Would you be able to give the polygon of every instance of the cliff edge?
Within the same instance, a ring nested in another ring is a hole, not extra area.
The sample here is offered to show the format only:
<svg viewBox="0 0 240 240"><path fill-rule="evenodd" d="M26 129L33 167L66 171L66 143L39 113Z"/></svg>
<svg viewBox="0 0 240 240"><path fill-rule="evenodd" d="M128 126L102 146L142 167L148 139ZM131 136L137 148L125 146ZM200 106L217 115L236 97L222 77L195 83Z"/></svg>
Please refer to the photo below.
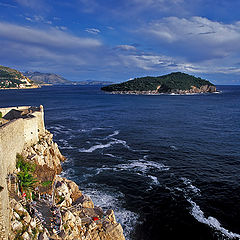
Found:
<svg viewBox="0 0 240 240"><path fill-rule="evenodd" d="M76 183L60 176L62 170L61 163L66 159L61 153L57 145L53 140L53 135L45 129L43 118L43 106L32 111L33 107L19 107L17 111L21 112L21 115L16 114L9 120L0 126L0 146L2 150L5 144L12 145L12 153L7 164L3 158L4 163L1 169L0 190L0 239L22 239L26 240L35 239L43 240L48 239L60 239L71 240L76 239L95 240L124 240L123 230L121 225L116 220L113 210L103 211L101 207L95 206L90 197L81 192ZM13 129L17 132L22 139L22 145L19 146L12 137L6 138L6 134ZM12 109L0 109L3 116L9 115ZM32 142L28 134L35 136ZM35 128L38 134L36 139L34 131ZM29 118L36 120L28 122ZM15 127L19 129L19 133Z"/></svg>

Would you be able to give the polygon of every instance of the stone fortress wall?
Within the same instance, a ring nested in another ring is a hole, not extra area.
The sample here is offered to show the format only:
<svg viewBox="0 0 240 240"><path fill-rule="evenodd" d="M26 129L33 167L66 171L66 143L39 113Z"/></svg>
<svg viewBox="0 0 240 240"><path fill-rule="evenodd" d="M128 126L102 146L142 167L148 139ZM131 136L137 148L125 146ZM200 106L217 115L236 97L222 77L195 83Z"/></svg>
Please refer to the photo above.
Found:
<svg viewBox="0 0 240 240"><path fill-rule="evenodd" d="M0 202L1 200L0 209L0 239L7 239L9 228L10 223L9 218L9 199L7 185L7 178L8 174L13 173L15 169L16 163L16 154L21 153L26 146L30 146L35 143L37 143L39 139L39 135L45 133L44 118L44 114L43 107L41 106L37 108L35 107L26 106L22 107L0 108L4 124L0 125L0 187L3 187L2 191L0 191Z"/></svg>

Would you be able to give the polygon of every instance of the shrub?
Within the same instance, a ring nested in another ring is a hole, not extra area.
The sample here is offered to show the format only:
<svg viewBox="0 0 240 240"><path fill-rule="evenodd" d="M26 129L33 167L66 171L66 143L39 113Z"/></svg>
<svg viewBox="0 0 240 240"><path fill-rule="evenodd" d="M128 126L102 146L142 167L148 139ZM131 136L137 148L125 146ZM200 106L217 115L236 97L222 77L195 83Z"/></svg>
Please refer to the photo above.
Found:
<svg viewBox="0 0 240 240"><path fill-rule="evenodd" d="M20 172L17 174L19 182L20 188L20 189L25 191L27 195L27 198L30 198L31 194L30 194L34 186L37 181L36 180L32 174L35 170L35 164L29 162L24 160L23 156L19 154L17 154L16 159L16 167L20 169Z"/></svg>
<svg viewBox="0 0 240 240"><path fill-rule="evenodd" d="M51 185L52 183L52 181L45 181L41 183L43 187L47 187Z"/></svg>

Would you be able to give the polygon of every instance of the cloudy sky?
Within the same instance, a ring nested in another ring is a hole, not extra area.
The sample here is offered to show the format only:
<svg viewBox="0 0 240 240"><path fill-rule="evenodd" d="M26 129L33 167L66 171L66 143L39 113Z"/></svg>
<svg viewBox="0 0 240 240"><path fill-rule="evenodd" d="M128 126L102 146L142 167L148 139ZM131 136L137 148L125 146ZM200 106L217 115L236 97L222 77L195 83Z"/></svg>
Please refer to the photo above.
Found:
<svg viewBox="0 0 240 240"><path fill-rule="evenodd" d="M239 13L240 5L240 0L91 0L0 0L0 64L18 69L22 71L29 71L52 72L59 74L70 80L102 80L120 82L134 77L150 75L156 76L176 71L180 71L209 79L217 84L240 84L240 17Z"/></svg>

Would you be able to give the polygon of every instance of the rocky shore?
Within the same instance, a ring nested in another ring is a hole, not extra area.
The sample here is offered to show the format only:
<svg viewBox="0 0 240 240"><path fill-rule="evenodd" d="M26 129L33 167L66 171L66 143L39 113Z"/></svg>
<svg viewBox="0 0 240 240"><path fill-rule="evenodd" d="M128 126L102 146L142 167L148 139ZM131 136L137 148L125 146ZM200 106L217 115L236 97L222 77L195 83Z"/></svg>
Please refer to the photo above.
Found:
<svg viewBox="0 0 240 240"><path fill-rule="evenodd" d="M208 93L212 93L217 92L216 87L214 86L205 85L198 88L192 85L191 89L187 90L174 89L167 91L162 91L160 87L155 90L151 91L112 91L109 93L114 94L123 94L140 95L151 95L168 94L182 94L180 95L189 94L197 94Z"/></svg>
<svg viewBox="0 0 240 240"><path fill-rule="evenodd" d="M9 176L8 183L8 189L10 197L10 223L11 227L9 235L9 240L20 239L26 240L35 239L43 240L50 239L57 239L72 240L76 239L91 240L124 240L123 230L121 225L116 221L114 213L111 209L105 212L100 207L95 206L91 198L80 191L76 183L60 176L62 170L61 163L66 159L59 150L57 145L53 140L53 135L47 130L39 137L39 141L31 146L25 148L17 157L17 167L15 172ZM31 188L23 187L20 176L25 168L26 171L27 165L30 170L29 175L32 173L34 182Z"/></svg>

